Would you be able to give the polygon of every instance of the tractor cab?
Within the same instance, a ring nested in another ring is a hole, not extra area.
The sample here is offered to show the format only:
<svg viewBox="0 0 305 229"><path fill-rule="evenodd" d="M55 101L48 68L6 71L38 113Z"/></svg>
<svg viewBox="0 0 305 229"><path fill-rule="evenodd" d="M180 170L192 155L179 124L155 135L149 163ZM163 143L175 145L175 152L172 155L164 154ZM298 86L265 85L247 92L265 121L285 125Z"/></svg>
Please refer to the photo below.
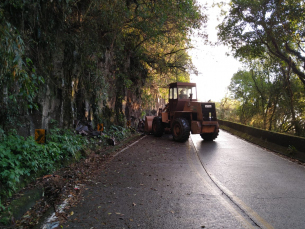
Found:
<svg viewBox="0 0 305 229"><path fill-rule="evenodd" d="M212 141L217 138L219 131L219 126L216 115L215 103L209 102L197 102L197 96L196 83L188 83L178 82L169 84L169 102L163 109L159 108L158 116L145 116L145 132L148 133L152 132L156 137L161 137L165 131L171 131L174 140L180 142L184 142L188 140L190 133L195 134L199 134L206 141Z"/></svg>
<svg viewBox="0 0 305 229"><path fill-rule="evenodd" d="M184 105L186 100L187 101L197 101L197 96L196 83L191 83L175 82L177 83L173 83L169 84L169 107L172 112L180 110L183 110Z"/></svg>

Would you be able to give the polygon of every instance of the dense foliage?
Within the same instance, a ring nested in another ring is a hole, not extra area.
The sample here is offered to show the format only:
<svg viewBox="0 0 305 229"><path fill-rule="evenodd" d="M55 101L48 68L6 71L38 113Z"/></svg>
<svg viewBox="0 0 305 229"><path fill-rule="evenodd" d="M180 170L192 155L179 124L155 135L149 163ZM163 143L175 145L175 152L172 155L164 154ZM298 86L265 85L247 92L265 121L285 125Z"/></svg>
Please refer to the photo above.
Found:
<svg viewBox="0 0 305 229"><path fill-rule="evenodd" d="M101 136L89 139L83 136L74 133L68 130L64 130L56 128L50 130L46 144L39 144L31 137L25 138L16 134L16 131L6 134L0 129L0 197L0 212L3 207L1 204L1 199L9 197L19 188L28 183L33 181L39 176L53 172L64 165L71 161L79 160L90 148L95 149L98 147L105 147L109 138L114 138L117 142L131 135L130 129L123 128L119 126L112 126L103 132L105 133Z"/></svg>
<svg viewBox="0 0 305 229"><path fill-rule="evenodd" d="M305 75L303 65L305 60L304 55L304 45L303 43L305 35L304 31L305 27L304 21L305 17L304 2L301 0L260 0L251 1L247 0L232 0L230 4L230 9L222 24L219 27L219 37L223 43L230 45L237 57L248 58L260 58L267 53L272 58L276 58L285 65L289 65L293 73L297 75L304 85L305 83Z"/></svg>
<svg viewBox="0 0 305 229"><path fill-rule="evenodd" d="M265 76L263 71L240 71L233 75L229 89L230 89L232 99L225 98L222 102L223 110L223 118L264 129L288 133L295 133L298 135L304 135L305 123L304 124L305 93L301 83L296 77L289 80L289 85L287 81L283 82L279 79ZM231 109L227 108L231 105Z"/></svg>
<svg viewBox="0 0 305 229"><path fill-rule="evenodd" d="M230 46L235 56L245 63L245 66L251 70L239 71L233 77L229 88L236 107L235 117L226 117L226 118L239 121L244 124L248 124L265 129L301 135L305 135L305 125L304 121L305 115L305 99L304 42L304 20L305 14L303 1L263 0L250 1L246 0L232 0L230 4L230 8L226 15L224 20L219 26L219 38L222 43ZM224 99L222 104L223 108L229 100Z"/></svg>
<svg viewBox="0 0 305 229"><path fill-rule="evenodd" d="M195 0L171 0L167 1L153 0L71 0L31 1L16 0L0 2L0 73L1 105L6 109L1 109L1 115L0 124L6 129L14 123L11 117L29 116L33 113L42 116L42 127L47 129L50 118L58 120L61 126L71 126L74 119L89 118L98 121L111 118L105 116L103 110L107 107L112 110L109 114L115 117L115 122L123 126L124 116L123 104L126 100L127 90L140 99L154 94L155 85L159 86L175 80L189 80L187 70L192 67L191 62L186 50L191 47L188 37L193 30L199 28L205 20ZM38 111L32 110L37 103ZM24 104L24 106L18 106L18 102Z"/></svg>
<svg viewBox="0 0 305 229"><path fill-rule="evenodd" d="M76 136L72 133L68 131L62 131L58 129L54 129L50 134L48 143L44 145L36 143L33 137L25 138L16 134L17 133L4 134L4 130L0 129L1 133L0 150L1 151L0 158L0 188L1 186L0 199L4 196L11 196L13 192L20 186L20 179L22 178L25 184L26 180L33 181L39 175L51 172L60 166L63 161L75 156L77 151L81 149L84 142L83 138L80 136ZM1 200L0 205L1 207Z"/></svg>
<svg viewBox="0 0 305 229"><path fill-rule="evenodd" d="M128 105L141 114L146 106L156 100L160 92L159 88L173 81L189 81L188 69L193 68L187 49L191 48L189 36L194 30L199 28L206 19L195 0L38 0L5 0L0 2L0 134L0 196L9 195L17 188L21 177L26 178L30 176L52 171L61 160L74 156L84 143L82 139L64 128L71 128L77 119L85 119L93 121L94 126L98 123L105 123L105 136L114 137L118 140L125 137L128 131L122 127L130 115L124 107ZM47 144L39 145L28 135L33 135L33 129L48 129ZM57 120L61 130L51 128L51 119ZM9 132L15 128L25 137ZM112 126L113 122L119 126Z"/></svg>

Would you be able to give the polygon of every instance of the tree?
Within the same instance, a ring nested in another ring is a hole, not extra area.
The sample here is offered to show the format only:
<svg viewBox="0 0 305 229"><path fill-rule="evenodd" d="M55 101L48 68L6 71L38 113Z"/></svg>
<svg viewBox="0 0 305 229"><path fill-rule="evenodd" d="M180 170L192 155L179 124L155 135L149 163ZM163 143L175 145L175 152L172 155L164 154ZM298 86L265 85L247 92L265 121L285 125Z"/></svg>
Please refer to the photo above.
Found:
<svg viewBox="0 0 305 229"><path fill-rule="evenodd" d="M6 19L0 4L0 88L2 93L0 93L0 103L1 107L0 112L0 123L5 130L8 125L11 125L18 120L18 116L26 113L27 109L31 109L36 106L34 99L38 91L38 85L43 82L43 78L36 75L36 71L33 67L32 61L24 55L25 53L25 46L23 38L18 32L18 30Z"/></svg>
<svg viewBox="0 0 305 229"><path fill-rule="evenodd" d="M240 119L239 121L243 124L250 124L253 116L259 113L258 110L258 102L259 104L257 91L255 90L255 86L253 80L252 82L251 72L241 71L239 71L233 75L229 88L229 89L232 94L233 99L234 99L240 102L240 106L238 108L238 114Z"/></svg>
<svg viewBox="0 0 305 229"><path fill-rule="evenodd" d="M230 96L225 96L221 101L220 103L216 103L217 115L219 119L225 120L229 120L235 122L239 122L239 119L237 111L239 106L240 106L240 102L236 100L229 97Z"/></svg>
<svg viewBox="0 0 305 229"><path fill-rule="evenodd" d="M234 99L240 101L239 111L240 121L244 124L250 124L261 128L270 130L272 129L272 125L275 121L275 114L277 107L279 99L282 94L281 87L277 76L273 74L272 69L262 66L261 62L258 63L253 61L251 64L253 69L249 72L245 71L240 71L235 74L232 78L229 88L232 94Z"/></svg>
<svg viewBox="0 0 305 229"><path fill-rule="evenodd" d="M231 47L236 57L245 58L259 58L267 53L273 58L277 58L290 66L293 73L297 75L305 86L305 78L304 65L305 59L304 55L305 21L305 8L304 1L300 0L257 0L253 1L249 0L232 0L230 4L230 9L224 20L219 26L219 31L218 35L221 42Z"/></svg>
<svg viewBox="0 0 305 229"><path fill-rule="evenodd" d="M278 62L268 59L260 59L259 61L255 60L248 63L252 71L240 71L233 75L229 88L233 99L239 101L236 109L240 118L241 123L255 126L263 129L292 133L301 136L304 132L304 123L303 118L305 102L304 101L304 92L301 81L293 74L289 75L289 68L286 68ZM234 121L234 118L230 117L230 120Z"/></svg>
<svg viewBox="0 0 305 229"><path fill-rule="evenodd" d="M142 0L118 0L114 1L102 0L69 0L65 1L57 0L49 1L31 0L27 1L20 0L2 1L0 7L3 16L23 42L22 51L22 61L29 60L30 70L34 69L36 73L45 79L45 83L39 87L39 96L31 97L38 105L39 110L32 112L42 118L42 128L48 128L48 122L52 119L57 119L62 127L70 127L74 119L85 118L98 120L102 115L103 111L108 105L113 112L103 112L111 115L115 114L116 123L124 124L123 103L127 101L127 92L132 91L139 99L144 91L142 88L145 84L149 90L150 85L156 88L174 80L187 80L189 76L186 69L192 64L186 50L191 47L188 36L193 30L198 28L205 22L206 18L201 12L195 0L174 0L164 1ZM155 85L145 82L161 82ZM13 90L9 90L8 97L12 95ZM11 77L9 82L14 82ZM10 74L15 71L9 70ZM34 78L29 81L34 82Z"/></svg>

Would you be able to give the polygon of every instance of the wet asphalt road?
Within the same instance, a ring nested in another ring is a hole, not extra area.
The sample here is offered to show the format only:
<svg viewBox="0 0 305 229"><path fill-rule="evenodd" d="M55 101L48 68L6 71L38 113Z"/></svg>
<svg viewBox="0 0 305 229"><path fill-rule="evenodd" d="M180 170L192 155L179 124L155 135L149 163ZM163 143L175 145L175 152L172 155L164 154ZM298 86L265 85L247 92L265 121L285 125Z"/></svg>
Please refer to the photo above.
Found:
<svg viewBox="0 0 305 229"><path fill-rule="evenodd" d="M200 137L194 134L188 142L182 143L174 142L168 134L159 139L152 136L146 136L137 143L115 156L102 172L98 178L92 181L92 185L87 186L82 200L79 205L70 208L69 212L73 214L63 226L63 228L162 228L170 229L189 228L305 228L305 220L301 218L305 215L305 168L292 163L264 150L221 131L220 135L215 142L203 142Z"/></svg>
<svg viewBox="0 0 305 229"><path fill-rule="evenodd" d="M200 136L193 135L192 138L198 151L198 154L202 163L214 182L242 209L262 228L270 227L287 229L288 228L305 228L305 167L282 158L275 154L242 140L223 131L215 142L205 142L200 140Z"/></svg>

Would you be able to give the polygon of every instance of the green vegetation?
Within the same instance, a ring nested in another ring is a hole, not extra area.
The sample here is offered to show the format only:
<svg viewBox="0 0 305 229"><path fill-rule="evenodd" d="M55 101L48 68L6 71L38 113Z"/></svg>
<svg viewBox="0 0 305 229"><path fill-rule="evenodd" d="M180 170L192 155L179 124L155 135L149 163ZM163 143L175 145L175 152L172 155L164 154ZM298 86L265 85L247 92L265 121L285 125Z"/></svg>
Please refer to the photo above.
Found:
<svg viewBox="0 0 305 229"><path fill-rule="evenodd" d="M55 129L48 135L48 144L37 144L32 137L25 138L14 133L4 134L3 131L1 135L0 150L1 151L0 158L0 184L1 188L0 197L4 197L11 196L22 184L33 181L37 176L49 173L55 171L55 169L63 165L62 163L72 157L76 157L76 153L81 149L85 142L84 138L79 135L74 135L71 131Z"/></svg>
<svg viewBox="0 0 305 229"><path fill-rule="evenodd" d="M39 176L50 173L63 166L70 160L79 160L82 155L86 155L85 151L87 151L91 148L96 149L98 143L102 148L107 144L107 140L109 137L114 138L119 142L130 135L130 130L117 126L111 126L109 130L105 130L104 135L89 139L80 135L77 135L71 131L55 128L51 130L47 137L47 144L39 144L31 137L25 138L16 134L16 132L5 134L2 128L0 134L1 139L0 144L0 188L0 206L3 210L4 207L1 203L1 199L12 196L13 193L20 188L28 183L33 181Z"/></svg>
<svg viewBox="0 0 305 229"><path fill-rule="evenodd" d="M233 101L235 108L233 113L230 109L221 111L224 117L229 120L241 122L243 124L250 125L264 129L294 134L301 136L305 136L305 99L304 44L304 23L305 13L303 1L292 1L258 0L254 1L242 0L231 0L229 12L225 12L225 19L219 26L219 38L221 43L230 46L235 57L240 59L248 70L239 70L232 78L229 89L231 94L230 99L224 98L221 104L222 108L232 106Z"/></svg>
<svg viewBox="0 0 305 229"><path fill-rule="evenodd" d="M140 107L145 108L147 100L142 103L141 98L157 99L158 88L176 80L189 80L188 69L193 68L187 49L192 48L188 36L206 20L195 0L171 0L167 1L143 0L69 0L65 1L59 0L43 1L33 0L27 1L16 0L12 1L0 1L0 95L1 102L0 123L5 131L11 128L19 117L40 116L42 127L48 129L49 119L56 119L62 127L71 127L74 119L90 119L96 122L102 119L106 121L112 119L115 124L124 125L122 115L129 119L131 114L122 107L125 103L132 108L134 102L136 108L141 112ZM111 109L110 116L104 116L104 109Z"/></svg>
<svg viewBox="0 0 305 229"><path fill-rule="evenodd" d="M26 182L30 181L39 175L49 173L62 166L62 162L71 158L77 158L84 145L88 146L86 138L74 134L71 130L76 120L91 120L94 128L100 122L106 127L102 139L115 138L118 142L130 134L130 130L125 129L126 121L136 113L143 115L161 95L159 88L173 81L189 81L188 69L194 69L186 50L192 47L188 36L199 28L206 20L195 0L171 0L167 1L153 0L53 0L46 1L34 0L5 0L0 2L0 165L0 207L2 199L9 196ZM43 145L37 144L32 137L34 129L47 129L47 143ZM52 120L56 120L58 128L53 128Z"/></svg>

